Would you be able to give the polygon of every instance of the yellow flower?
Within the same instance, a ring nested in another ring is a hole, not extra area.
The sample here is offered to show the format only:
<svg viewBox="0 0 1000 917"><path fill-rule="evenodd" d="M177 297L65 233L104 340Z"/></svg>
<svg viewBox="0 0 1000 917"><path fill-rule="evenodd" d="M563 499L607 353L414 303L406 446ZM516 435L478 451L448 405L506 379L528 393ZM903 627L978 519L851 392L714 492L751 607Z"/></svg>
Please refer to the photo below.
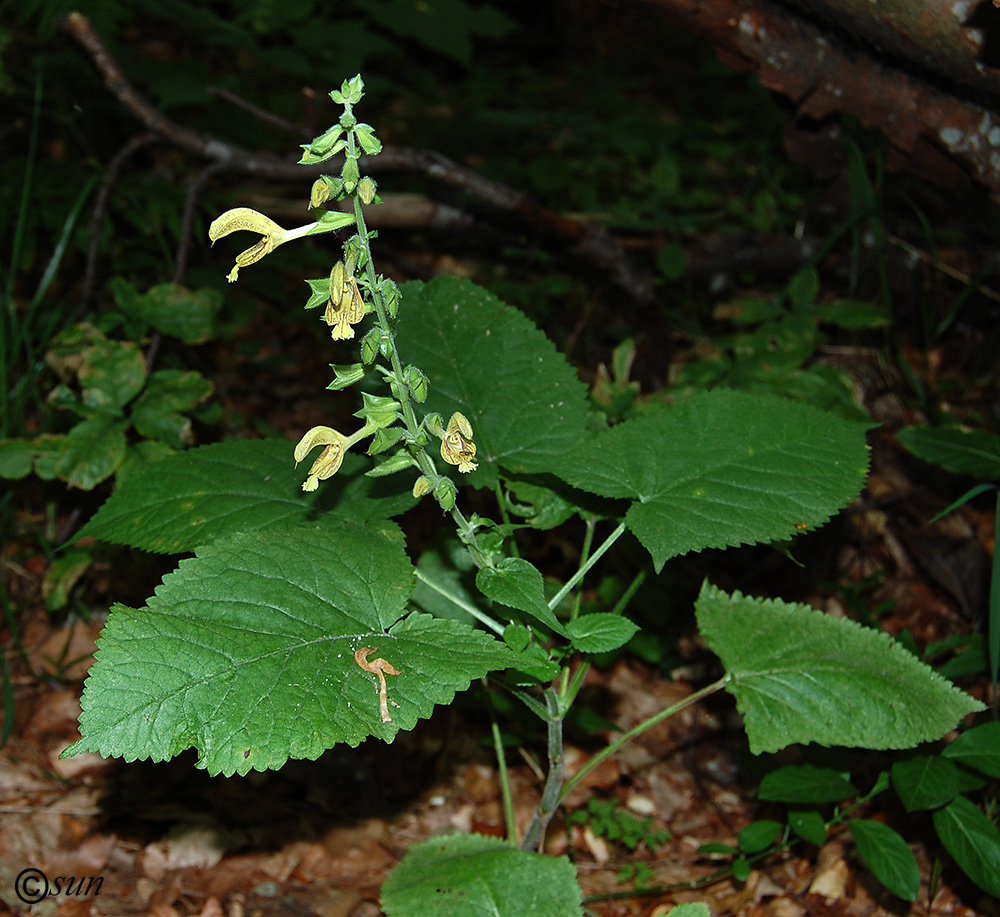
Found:
<svg viewBox="0 0 1000 917"><path fill-rule="evenodd" d="M476 454L476 447L472 440L473 432L470 424L463 414L455 412L450 419L447 428L442 434L441 456L446 462L458 466L458 470L462 473L472 472L478 468L478 464L472 461Z"/></svg>
<svg viewBox="0 0 1000 917"><path fill-rule="evenodd" d="M318 488L318 482L332 477L340 468L346 451L357 442L375 431L373 426L367 424L348 438L332 428L324 426L313 427L301 438L294 451L295 464L301 462L318 444L325 447L314 462L302 487L302 491L311 492Z"/></svg>
<svg viewBox="0 0 1000 917"><path fill-rule="evenodd" d="M237 279L240 268L245 267L258 261L277 247L287 241L305 236L317 226L315 222L290 230L286 230L266 216L249 208L236 208L226 212L211 223L209 230L209 237L212 243L224 236L236 231L245 230L259 233L262 237L256 244L236 257L236 264L226 279L231 283Z"/></svg>
<svg viewBox="0 0 1000 917"><path fill-rule="evenodd" d="M295 448L294 453L296 464L304 459L307 454L317 445L324 445L325 447L313 464L305 482L302 486L302 491L311 492L318 488L318 482L333 476L339 469L348 446L348 439L334 429L324 426L315 426L304 435Z"/></svg>
<svg viewBox="0 0 1000 917"><path fill-rule="evenodd" d="M330 283L330 297L324 313L324 321L333 328L331 334L333 340L342 340L354 338L354 331L351 326L363 320L367 310L355 278L346 275L343 263L339 261L331 272Z"/></svg>

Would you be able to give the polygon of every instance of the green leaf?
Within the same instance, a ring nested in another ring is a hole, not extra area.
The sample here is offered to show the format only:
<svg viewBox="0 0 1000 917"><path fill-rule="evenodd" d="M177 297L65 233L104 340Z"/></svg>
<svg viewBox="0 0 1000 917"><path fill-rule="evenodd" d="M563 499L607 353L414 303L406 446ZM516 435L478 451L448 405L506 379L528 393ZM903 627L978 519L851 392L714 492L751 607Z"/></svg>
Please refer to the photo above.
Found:
<svg viewBox="0 0 1000 917"><path fill-rule="evenodd" d="M768 773L762 779L758 794L761 800L799 804L821 804L839 801L859 795L857 789L840 773L831 769L816 767L812 765L797 765L782 767Z"/></svg>
<svg viewBox="0 0 1000 917"><path fill-rule="evenodd" d="M689 902L672 907L669 913L671 917L712 917L711 912L703 902Z"/></svg>
<svg viewBox="0 0 1000 917"><path fill-rule="evenodd" d="M874 749L905 748L940 738L969 713L984 709L983 705L952 685L886 635L844 618L833 618L803 605L745 597L737 591L730 596L706 582L695 605L699 629L708 646L721 658L730 679L726 689L736 697L753 754L776 751L793 743L856 746Z"/></svg>
<svg viewBox="0 0 1000 917"><path fill-rule="evenodd" d="M340 741L355 746L371 734L391 743L399 729L410 729L475 679L512 661L504 644L463 624L414 613L399 621L413 586L413 573L398 526L384 521L362 526L329 514L318 521L284 530L239 534L205 546L166 577L144 609L115 606L103 631L82 699L81 738L65 754L88 750L127 759L165 760L192 746L199 751L199 766L225 775L279 767L289 758L314 758ZM358 666L354 653L366 646L402 673L386 677L391 723L381 720L377 677Z"/></svg>
<svg viewBox="0 0 1000 917"><path fill-rule="evenodd" d="M758 820L751 823L741 829L737 836L740 849L746 853L753 854L764 850L770 846L777 840L782 828L779 822L772 820Z"/></svg>
<svg viewBox="0 0 1000 917"><path fill-rule="evenodd" d="M413 604L422 610L438 617L455 619L474 626L475 619L463 606L477 607L477 596L470 590L474 579L475 563L467 548L454 537L425 551L420 557L417 564L419 575L412 599Z"/></svg>
<svg viewBox="0 0 1000 917"><path fill-rule="evenodd" d="M518 501L523 501L523 505L514 505L510 508L518 515L525 516L528 524L537 529L544 530L555 528L567 521L578 511L578 507L551 488L538 483L522 480L513 480L508 482L508 488Z"/></svg>
<svg viewBox="0 0 1000 917"><path fill-rule="evenodd" d="M433 0L416 6L407 0L389 0L387 2L371 5L368 14L378 26L410 43L414 42L438 54L443 55L468 68L473 64L474 36L501 38L517 28L517 24L493 5L475 6L461 0Z"/></svg>
<svg viewBox="0 0 1000 917"><path fill-rule="evenodd" d="M396 339L402 359L419 367L431 381L425 409L440 413L445 420L458 410L472 423L479 470L463 476L463 483L492 487L497 479L497 464L515 472L556 472L563 454L582 438L586 429L587 391L573 368L546 337L524 315L471 282L451 277L440 277L429 283L412 282L402 285L403 304Z"/></svg>
<svg viewBox="0 0 1000 917"><path fill-rule="evenodd" d="M882 823L864 819L850 819L848 824L859 855L875 876L889 891L905 901L915 901L919 888L920 876L916 860L908 845L896 831Z"/></svg>
<svg viewBox="0 0 1000 917"><path fill-rule="evenodd" d="M948 806L933 813L933 821L939 837L951 856L970 879L990 895L1000 898L1000 832L982 812L966 797L959 795Z"/></svg>
<svg viewBox="0 0 1000 917"><path fill-rule="evenodd" d="M78 534L161 553L185 553L202 544L242 531L260 531L302 523L322 511L359 521L391 517L411 507L414 501L406 483L390 478L375 480L356 473L370 465L366 459L348 453L338 474L311 495L300 491L305 472L294 467L292 443L282 440L227 441L179 453L133 473Z"/></svg>
<svg viewBox="0 0 1000 917"><path fill-rule="evenodd" d="M8 439L0 441L0 477L15 480L23 479L31 472L35 451L33 441L24 439Z"/></svg>
<svg viewBox="0 0 1000 917"><path fill-rule="evenodd" d="M54 558L46 574L42 587L42 593L49 611L61 610L68 604L70 593L77 582L90 566L93 561L93 555L87 550L71 549Z"/></svg>
<svg viewBox="0 0 1000 917"><path fill-rule="evenodd" d="M106 414L120 416L122 408L141 391L146 380L146 369L144 357L137 345L130 342L122 342L106 339L83 352L83 362L78 374L83 405L89 408L95 408Z"/></svg>
<svg viewBox="0 0 1000 917"><path fill-rule="evenodd" d="M789 810L788 815L788 823L791 830L794 834L806 841L817 846L822 846L826 839L826 824L821 814L815 810Z"/></svg>
<svg viewBox="0 0 1000 917"><path fill-rule="evenodd" d="M145 322L163 334L178 338L189 344L203 343L213 337L215 317L223 305L224 297L219 291L209 288L191 290L179 284L165 283L153 286L143 294L122 277L115 277L108 283L120 309L131 318Z"/></svg>
<svg viewBox="0 0 1000 917"><path fill-rule="evenodd" d="M213 388L212 384L197 371L160 370L151 375L145 388L133 407L130 418L137 432L144 437L161 441L174 448L179 449L192 443L191 421L181 413L191 410L211 395Z"/></svg>
<svg viewBox="0 0 1000 917"><path fill-rule="evenodd" d="M567 456L563 468L555 472L574 485L606 497L626 497L634 501L624 520L650 552L658 571L668 558L694 550L787 539L804 527L818 527L856 496L865 479L868 457L864 439L865 424L849 421L779 397L715 389L617 425Z"/></svg>
<svg viewBox="0 0 1000 917"><path fill-rule="evenodd" d="M411 846L403 859L390 873L382 887L380 903L387 917L470 917L474 915L501 917L571 917L582 915L581 894L574 867L565 856L554 857L516 849L499 838L476 835L455 834Z"/></svg>
<svg viewBox="0 0 1000 917"><path fill-rule="evenodd" d="M566 624L566 630L575 648L582 653L599 653L612 651L626 644L640 628L629 619L620 615L608 613L592 613L578 618Z"/></svg>
<svg viewBox="0 0 1000 917"><path fill-rule="evenodd" d="M959 781L957 767L950 761L940 756L918 755L906 760L901 760L894 763L891 769L892 785L907 811L911 812L919 810L937 808L950 802L959 792Z"/></svg>
<svg viewBox="0 0 1000 917"><path fill-rule="evenodd" d="M63 447L55 467L57 476L72 486L85 490L91 490L99 483L112 475L125 456L127 445L123 423L101 417L77 423L63 439Z"/></svg>
<svg viewBox="0 0 1000 917"><path fill-rule="evenodd" d="M910 426L897 432L898 440L917 457L927 462L938 465L951 472L1000 481L1000 435L980 430L966 431L953 427Z"/></svg>
<svg viewBox="0 0 1000 917"><path fill-rule="evenodd" d="M58 386L49 399L59 406L70 408L87 417L100 416L121 416L123 407L142 389L146 378L145 359L135 343L110 340L97 328L88 323L79 323L66 329L53 339L46 354L46 363L65 381L76 375L82 389L80 402L68 385Z"/></svg>
<svg viewBox="0 0 1000 917"><path fill-rule="evenodd" d="M818 274L814 267L810 266L801 270L792 277L787 287L787 292L793 308L810 307L815 304L819 293L819 279Z"/></svg>
<svg viewBox="0 0 1000 917"><path fill-rule="evenodd" d="M961 734L958 738L943 749L942 753L944 757L960 763L993 777L1000 777L1000 722L989 722L975 727Z"/></svg>
<svg viewBox="0 0 1000 917"><path fill-rule="evenodd" d="M821 321L847 329L858 330L886 327L891 323L891 312L884 304L850 300L837 300L824 304L820 309L819 316Z"/></svg>
<svg viewBox="0 0 1000 917"><path fill-rule="evenodd" d="M545 600L542 574L529 562L520 558L505 558L494 568L484 567L477 573L476 584L482 593L495 602L524 611L561 636L567 636L567 631L555 616Z"/></svg>

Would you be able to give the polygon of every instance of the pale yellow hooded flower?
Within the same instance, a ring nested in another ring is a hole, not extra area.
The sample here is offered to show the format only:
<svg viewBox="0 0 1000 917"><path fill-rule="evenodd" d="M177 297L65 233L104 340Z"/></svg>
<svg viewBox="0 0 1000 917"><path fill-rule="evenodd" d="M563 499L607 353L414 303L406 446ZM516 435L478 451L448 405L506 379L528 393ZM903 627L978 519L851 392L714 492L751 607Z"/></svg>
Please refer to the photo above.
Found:
<svg viewBox="0 0 1000 917"><path fill-rule="evenodd" d="M331 271L330 280L330 298L327 303L323 319L332 328L331 335L333 340L346 340L354 337L354 331L351 326L363 320L367 310L355 278L347 273L343 262L337 262Z"/></svg>
<svg viewBox="0 0 1000 917"><path fill-rule="evenodd" d="M319 426L311 428L301 439L294 449L294 456L296 464L300 462L319 444L325 447L314 462L302 487L302 491L311 492L317 490L319 481L329 479L340 469L346 451L359 440L371 434L374 428L367 425L348 437L329 427Z"/></svg>
<svg viewBox="0 0 1000 917"><path fill-rule="evenodd" d="M298 227L292 230L285 229L263 214L249 208L242 207L229 210L212 222L209 229L209 237L212 243L233 232L244 230L259 233L262 237L255 245L238 255L233 269L226 278L231 283L237 280L239 269L258 261L285 242L307 235L318 226L315 222Z"/></svg>
<svg viewBox="0 0 1000 917"><path fill-rule="evenodd" d="M447 428L442 434L441 456L447 462L457 466L460 473L467 473L478 469L478 464L472 461L476 454L476 445L472 442L473 432L470 424L463 414L455 412L450 419Z"/></svg>

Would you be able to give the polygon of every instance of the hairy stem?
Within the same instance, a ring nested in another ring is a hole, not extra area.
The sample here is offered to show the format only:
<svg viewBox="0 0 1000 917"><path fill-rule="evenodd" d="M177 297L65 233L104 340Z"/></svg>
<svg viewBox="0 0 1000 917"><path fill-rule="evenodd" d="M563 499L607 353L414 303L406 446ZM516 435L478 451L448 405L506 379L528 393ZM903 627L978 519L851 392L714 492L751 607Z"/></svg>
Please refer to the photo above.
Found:
<svg viewBox="0 0 1000 917"><path fill-rule="evenodd" d="M565 764L564 759L563 726L566 711L554 689L548 688L545 693L547 707L548 747L549 769L541 800L535 811L527 832L520 845L520 849L541 851L547 827L558 808L562 798L562 791Z"/></svg>

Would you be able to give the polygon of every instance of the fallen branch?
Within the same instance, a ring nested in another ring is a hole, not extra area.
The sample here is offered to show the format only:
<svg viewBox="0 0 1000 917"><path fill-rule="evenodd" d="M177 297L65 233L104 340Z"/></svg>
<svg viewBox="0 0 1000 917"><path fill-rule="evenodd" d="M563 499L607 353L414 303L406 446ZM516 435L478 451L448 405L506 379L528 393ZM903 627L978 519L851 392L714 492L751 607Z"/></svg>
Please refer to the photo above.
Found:
<svg viewBox="0 0 1000 917"><path fill-rule="evenodd" d="M802 116L819 120L835 112L850 112L865 125L882 130L915 171L933 180L948 182L964 171L988 188L993 199L1000 201L1000 122L989 107L895 65L890 59L879 57L862 43L851 44L842 32L816 26L785 3L763 0L649 0L684 29L710 40L725 65L754 72L764 86L791 98Z"/></svg>
<svg viewBox="0 0 1000 917"><path fill-rule="evenodd" d="M571 252L592 262L640 305L649 306L659 303L652 275L631 263L615 238L601 226L569 218L543 207L526 194L485 178L434 151L387 145L377 158L365 157L361 160L362 167L372 173L394 170L416 171L456 187L502 211L508 213L569 248ZM284 180L303 180L337 169L338 159L331 160L319 166L306 166L268 153L255 153L176 123L159 112L134 89L84 15L72 11L61 20L62 26L87 50L112 93L152 131L182 148L241 172Z"/></svg>

